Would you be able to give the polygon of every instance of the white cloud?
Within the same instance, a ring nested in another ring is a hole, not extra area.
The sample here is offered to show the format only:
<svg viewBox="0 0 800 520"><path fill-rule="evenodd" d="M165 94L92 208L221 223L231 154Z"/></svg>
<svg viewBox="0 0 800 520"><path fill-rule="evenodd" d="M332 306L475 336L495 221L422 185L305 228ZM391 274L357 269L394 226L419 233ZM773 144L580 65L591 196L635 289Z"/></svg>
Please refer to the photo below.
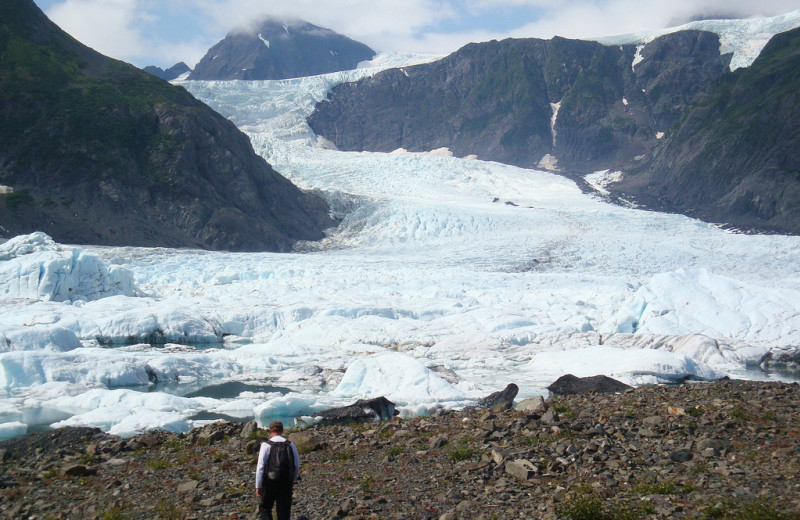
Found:
<svg viewBox="0 0 800 520"><path fill-rule="evenodd" d="M156 64L167 66L182 60L193 66L208 49L236 26L244 26L268 15L303 19L346 35L380 50L441 53L451 52L471 41L482 41L512 37L534 37L547 38L557 35L576 38L586 38L658 29L688 21L699 16L721 15L742 17L771 16L800 8L800 0L595 0L380 0L232 0L36 0L56 2L46 13L65 30L84 43L105 54L141 65ZM498 32L475 26L483 17L487 20L512 8L522 16L512 19L513 28ZM470 20L467 26L459 25L465 20Z"/></svg>
<svg viewBox="0 0 800 520"><path fill-rule="evenodd" d="M139 4L136 0L67 0L54 5L47 12L48 17L64 30L86 45L104 54L122 59L145 53L149 46L143 39L137 24L146 21L150 15Z"/></svg>

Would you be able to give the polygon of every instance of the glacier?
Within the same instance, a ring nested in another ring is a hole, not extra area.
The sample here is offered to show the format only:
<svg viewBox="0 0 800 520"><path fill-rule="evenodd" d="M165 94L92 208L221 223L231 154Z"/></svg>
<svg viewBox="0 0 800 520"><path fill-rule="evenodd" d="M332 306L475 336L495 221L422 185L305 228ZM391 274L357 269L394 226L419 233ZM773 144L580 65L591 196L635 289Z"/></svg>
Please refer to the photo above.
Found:
<svg viewBox="0 0 800 520"><path fill-rule="evenodd" d="M384 55L357 70L291 81L178 82L247 132L257 152L296 184L324 196L343 223L320 242L300 244L293 254L247 253L58 244L40 232L0 243L0 438L65 425L95 426L124 437L155 427L181 432L220 418L266 422L276 417L291 419L364 398L387 395L404 416L466 406L514 381L522 398L546 394L546 386L567 371L581 376L605 373L632 384L714 379L721 376L793 379L792 374L764 373L758 366L770 351L796 349L800 342L800 237L740 234L686 217L611 205L555 174L444 154L338 152L311 132L304 120L333 85L368 75L389 66L402 66L435 59L429 56ZM213 393L213 387L237 383L235 395Z"/></svg>

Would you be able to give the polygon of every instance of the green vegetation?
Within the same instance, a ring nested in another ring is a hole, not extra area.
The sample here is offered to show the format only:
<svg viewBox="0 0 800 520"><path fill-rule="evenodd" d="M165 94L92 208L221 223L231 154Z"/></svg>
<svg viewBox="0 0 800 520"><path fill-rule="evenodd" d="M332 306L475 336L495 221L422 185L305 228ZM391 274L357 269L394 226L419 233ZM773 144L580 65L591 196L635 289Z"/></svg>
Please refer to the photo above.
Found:
<svg viewBox="0 0 800 520"><path fill-rule="evenodd" d="M159 168L141 166L151 163L160 164L174 156L180 147L180 141L160 127L156 109L187 113L196 109L199 104L185 91L122 62L111 60L84 49L70 37L25 8L19 8L25 21L16 24L11 20L0 20L0 105L4 108L0 121L0 147L14 153L18 169L38 165L45 166L55 164L72 178L108 175L119 177L130 174L133 165L139 165L138 172L152 178L162 173ZM6 204L30 203L17 195L6 199ZM4 14L14 8L4 8Z"/></svg>
<svg viewBox="0 0 800 520"><path fill-rule="evenodd" d="M159 501L156 507L156 515L160 518L166 520L181 520L184 516L184 511L169 501L163 499Z"/></svg>
<svg viewBox="0 0 800 520"><path fill-rule="evenodd" d="M149 460L144 464L149 468L159 470L168 468L172 466L172 464L169 460L162 458L157 458Z"/></svg>
<svg viewBox="0 0 800 520"><path fill-rule="evenodd" d="M386 452L386 455L390 457L395 457L400 455L404 453L405 451L402 447L398 446L393 446L389 448L388 448Z"/></svg>
<svg viewBox="0 0 800 520"><path fill-rule="evenodd" d="M742 407L737 406L730 410L730 418L741 421L749 421L750 417L749 413Z"/></svg>
<svg viewBox="0 0 800 520"><path fill-rule="evenodd" d="M704 518L707 520L790 520L791 517L768 502L764 499L755 499L750 501L738 502L730 500L725 500L709 508L705 511Z"/></svg>
<svg viewBox="0 0 800 520"><path fill-rule="evenodd" d="M27 190L19 190L21 191L8 193L3 195L4 202L7 208L11 209L15 209L24 204L29 206L33 205L33 198Z"/></svg>
<svg viewBox="0 0 800 520"><path fill-rule="evenodd" d="M696 406L692 406L694 407L689 407L685 409L685 411L689 416L697 418L698 417L702 416L705 412L703 408Z"/></svg>
<svg viewBox="0 0 800 520"><path fill-rule="evenodd" d="M643 495L671 495L677 493L678 488L674 482L669 480L659 481L654 477L648 479L633 486L632 491L634 494Z"/></svg>
<svg viewBox="0 0 800 520"><path fill-rule="evenodd" d="M651 506L644 504L638 508L632 508L622 505L612 503L583 486L575 489L571 497L564 501L557 509L557 515L572 520L640 520L652 512Z"/></svg>
<svg viewBox="0 0 800 520"><path fill-rule="evenodd" d="M469 447L465 446L460 446L454 448L449 451L448 456L453 462L458 462L468 460L472 458L475 453L475 450Z"/></svg>
<svg viewBox="0 0 800 520"><path fill-rule="evenodd" d="M118 506L113 506L102 515L102 520L127 520L128 517L124 514L122 508Z"/></svg>

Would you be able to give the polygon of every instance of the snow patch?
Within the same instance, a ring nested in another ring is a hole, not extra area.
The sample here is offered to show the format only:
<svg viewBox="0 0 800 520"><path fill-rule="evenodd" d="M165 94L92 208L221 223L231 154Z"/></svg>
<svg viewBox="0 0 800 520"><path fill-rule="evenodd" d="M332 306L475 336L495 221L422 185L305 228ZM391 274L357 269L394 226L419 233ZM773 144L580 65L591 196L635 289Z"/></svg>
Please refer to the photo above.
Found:
<svg viewBox="0 0 800 520"><path fill-rule="evenodd" d="M659 140L663 138L665 134L664 132L657 132L655 135L656 139Z"/></svg>
<svg viewBox="0 0 800 520"><path fill-rule="evenodd" d="M270 41L264 38L263 38L261 33L259 33L258 36L259 39L264 43L267 48L270 48Z"/></svg>
<svg viewBox="0 0 800 520"><path fill-rule="evenodd" d="M540 160L537 164L537 168L549 171L558 171L558 160L556 156L549 154L545 154Z"/></svg>
<svg viewBox="0 0 800 520"><path fill-rule="evenodd" d="M641 53L647 43L643 43L636 46L636 51L631 66L633 72L635 72L636 65L642 62L644 58Z"/></svg>
<svg viewBox="0 0 800 520"><path fill-rule="evenodd" d="M551 117L550 126L552 138L552 146L554 150L556 146L556 138L557 134L556 127L558 113L560 109L562 101L555 103L549 103L553 113Z"/></svg>

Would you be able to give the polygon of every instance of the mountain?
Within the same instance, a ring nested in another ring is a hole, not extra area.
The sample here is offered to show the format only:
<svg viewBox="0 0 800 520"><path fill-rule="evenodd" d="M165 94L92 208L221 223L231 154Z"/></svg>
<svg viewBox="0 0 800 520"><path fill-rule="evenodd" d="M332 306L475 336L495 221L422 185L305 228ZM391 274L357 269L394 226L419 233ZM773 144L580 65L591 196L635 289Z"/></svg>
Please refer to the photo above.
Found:
<svg viewBox="0 0 800 520"><path fill-rule="evenodd" d="M173 80L186 73L192 71L184 62L180 62L165 70L155 66L145 66L142 70L167 81Z"/></svg>
<svg viewBox="0 0 800 520"><path fill-rule="evenodd" d="M261 80L282 79L309 76L356 68L359 62L368 60L375 56L375 52L365 45L329 30L301 21L286 21L270 18L261 23L255 30L230 32L224 39L212 47L196 66L188 80Z"/></svg>
<svg viewBox="0 0 800 520"><path fill-rule="evenodd" d="M752 65L721 78L682 118L670 133L670 138L654 151L652 158L623 177L622 181L612 186L612 192L629 194L651 207L680 211L714 221L731 223L742 228L758 228L772 231L800 233L800 27L773 37Z"/></svg>
<svg viewBox="0 0 800 520"><path fill-rule="evenodd" d="M0 208L0 231L7 236L42 230L60 242L119 245L187 247L234 250L288 250L295 241L321 239L325 227L332 225L325 202L301 191L255 154L248 138L231 123L185 91L130 65L104 57L70 37L49 20L30 0L7 0L0 4L0 184L5 193Z"/></svg>
<svg viewBox="0 0 800 520"><path fill-rule="evenodd" d="M601 170L621 170L623 181L609 187L613 194L659 210L681 212L714 221L757 230L800 233L798 202L797 120L795 38L776 35L754 64L743 63L742 49L756 47L749 41L736 41L735 34L763 39L770 27L798 26L798 12L767 22L731 21L695 22L685 29L648 36L620 37L623 43L569 40L512 39L469 45L435 63L385 71L372 77L335 87L307 120L313 130L343 150L391 151L400 148L416 152L446 147L457 156L477 155L481 159L561 171L582 181L582 175ZM706 26L718 32L697 30Z"/></svg>
<svg viewBox="0 0 800 520"><path fill-rule="evenodd" d="M533 168L546 156L557 157L559 166L586 173L645 153L658 141L657 136L679 118L683 109L703 92L708 83L726 72L731 56L720 56L718 35L706 32L688 31L662 36L646 46L636 67L631 65L638 58L636 45L605 46L595 42L563 39L511 39L468 45L440 61L403 69L392 69L355 83L338 85L307 120L312 129L344 150L390 151L400 148L418 152L447 146L457 156L477 154L480 158Z"/></svg>

